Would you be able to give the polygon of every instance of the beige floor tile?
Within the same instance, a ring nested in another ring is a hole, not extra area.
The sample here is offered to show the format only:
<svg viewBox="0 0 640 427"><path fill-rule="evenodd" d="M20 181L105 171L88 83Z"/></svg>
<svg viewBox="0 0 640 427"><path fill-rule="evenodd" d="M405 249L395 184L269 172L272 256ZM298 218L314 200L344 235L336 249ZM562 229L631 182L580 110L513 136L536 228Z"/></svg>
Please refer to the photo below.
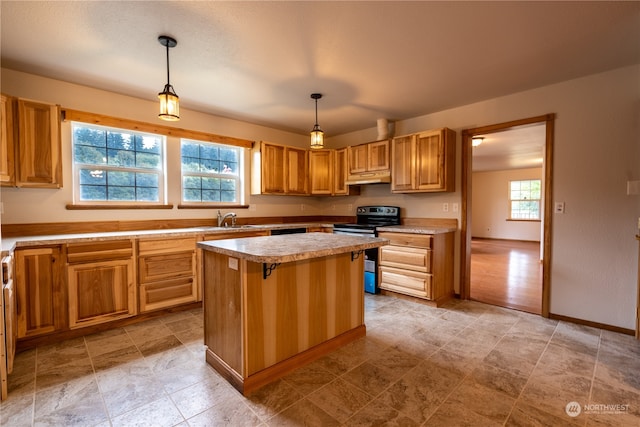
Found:
<svg viewBox="0 0 640 427"><path fill-rule="evenodd" d="M331 416L326 412L312 402L307 399L303 399L298 401L283 411L279 413L267 421L267 425L278 427L294 427L298 426L321 427L336 427L340 426L340 422Z"/></svg>
<svg viewBox="0 0 640 427"><path fill-rule="evenodd" d="M355 414L344 423L344 425L351 427L385 426L392 427L400 426L409 427L419 426L420 424L403 414L389 407L380 404L375 401L370 403Z"/></svg>
<svg viewBox="0 0 640 427"><path fill-rule="evenodd" d="M176 426L185 420L168 396L162 396L162 397L147 404L112 418L112 427L149 426L151 419L154 427L169 427Z"/></svg>
<svg viewBox="0 0 640 427"><path fill-rule="evenodd" d="M358 388L339 378L312 393L307 398L316 405L341 423L345 423L353 414L369 403L372 397Z"/></svg>

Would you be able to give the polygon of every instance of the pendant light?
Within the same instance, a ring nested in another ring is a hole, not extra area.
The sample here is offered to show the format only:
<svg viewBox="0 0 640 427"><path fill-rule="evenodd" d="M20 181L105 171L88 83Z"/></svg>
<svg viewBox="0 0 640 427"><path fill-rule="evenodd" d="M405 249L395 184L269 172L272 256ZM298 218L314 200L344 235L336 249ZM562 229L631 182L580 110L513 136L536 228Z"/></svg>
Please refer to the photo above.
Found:
<svg viewBox="0 0 640 427"><path fill-rule="evenodd" d="M159 118L168 121L177 121L180 119L179 114L179 98L175 92L175 91L170 83L169 75L169 48L173 48L177 45L177 41L169 36L162 35L157 38L160 44L166 47L167 80L167 83L164 87L163 91L158 94L158 97L160 101L160 107Z"/></svg>
<svg viewBox="0 0 640 427"><path fill-rule="evenodd" d="M323 137L324 133L320 128L318 124L317 111L317 100L322 98L322 94L316 93L311 94L311 98L315 100L315 124L310 134L311 136L311 149L319 149L323 148Z"/></svg>

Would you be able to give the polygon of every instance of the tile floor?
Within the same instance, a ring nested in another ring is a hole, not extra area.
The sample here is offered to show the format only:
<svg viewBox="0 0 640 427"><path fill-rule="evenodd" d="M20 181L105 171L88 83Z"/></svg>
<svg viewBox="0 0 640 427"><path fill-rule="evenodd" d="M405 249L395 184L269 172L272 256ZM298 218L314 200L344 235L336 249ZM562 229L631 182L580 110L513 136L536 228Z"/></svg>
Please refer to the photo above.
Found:
<svg viewBox="0 0 640 427"><path fill-rule="evenodd" d="M245 399L204 362L202 313L198 310L183 312L126 327L24 352L17 356L14 373L10 377L10 397L0 405L0 426L299 426L419 426L489 426L498 425L533 426L640 426L640 343L629 336L566 323L470 301L454 301L440 310L396 298L366 295L367 336L263 388ZM567 415L566 406L576 401L570 408L582 410L575 418Z"/></svg>

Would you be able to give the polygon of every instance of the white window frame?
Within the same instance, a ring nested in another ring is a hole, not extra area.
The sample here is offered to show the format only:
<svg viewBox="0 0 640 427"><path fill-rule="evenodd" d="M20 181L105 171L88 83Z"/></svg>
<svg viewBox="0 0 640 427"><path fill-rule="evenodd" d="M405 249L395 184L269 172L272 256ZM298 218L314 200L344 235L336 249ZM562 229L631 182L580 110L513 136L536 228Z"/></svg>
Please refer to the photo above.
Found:
<svg viewBox="0 0 640 427"><path fill-rule="evenodd" d="M180 143L180 174L181 206L219 206L223 207L240 206L244 205L245 201L246 173L245 175L246 161L246 149L236 145L185 138L181 138ZM237 151L238 159L238 168L237 175L232 175L224 173L184 171L182 165L182 147L183 143L189 143L216 146L227 149L232 149ZM212 201L190 201L185 200L184 178L188 176L192 176L225 179L227 180L232 179L236 181L237 200L232 202Z"/></svg>
<svg viewBox="0 0 640 427"><path fill-rule="evenodd" d="M542 197L542 180L537 178L532 179L523 179L509 180L508 187L508 202L509 200L508 209L508 216L509 220L516 221L541 221ZM540 193L539 198L533 198L513 199L512 196L512 184L518 182L516 183L531 182L538 182L540 186ZM533 218L519 218L513 216L513 202L522 202L524 201L534 201L538 203L538 208L537 217Z"/></svg>
<svg viewBox="0 0 640 427"><path fill-rule="evenodd" d="M166 136L147 132L134 131L129 129L106 126L96 125L83 122L71 122L71 142L73 173L73 204L80 206L129 206L133 207L140 206L154 206L165 205L167 200L166 189ZM127 167L104 165L95 165L76 162L75 153L75 129L77 126L81 127L107 131L117 132L141 136L148 136L161 139L161 167L158 169L151 169L135 167ZM88 167L94 167L99 170L149 173L158 175L158 201L150 201L138 200L134 201L116 200L80 200L80 171Z"/></svg>

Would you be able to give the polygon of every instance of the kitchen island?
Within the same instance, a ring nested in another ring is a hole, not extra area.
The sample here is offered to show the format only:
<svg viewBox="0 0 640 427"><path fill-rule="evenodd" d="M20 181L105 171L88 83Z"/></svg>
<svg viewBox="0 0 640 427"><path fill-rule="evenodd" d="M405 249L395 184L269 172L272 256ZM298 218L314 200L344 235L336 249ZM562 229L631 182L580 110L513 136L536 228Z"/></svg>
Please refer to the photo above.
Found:
<svg viewBox="0 0 640 427"><path fill-rule="evenodd" d="M230 239L197 243L203 251L202 264L204 284L204 317L206 360L238 390L244 395L366 334L364 322L364 250L384 246L387 239L351 236L323 233L300 234Z"/></svg>

